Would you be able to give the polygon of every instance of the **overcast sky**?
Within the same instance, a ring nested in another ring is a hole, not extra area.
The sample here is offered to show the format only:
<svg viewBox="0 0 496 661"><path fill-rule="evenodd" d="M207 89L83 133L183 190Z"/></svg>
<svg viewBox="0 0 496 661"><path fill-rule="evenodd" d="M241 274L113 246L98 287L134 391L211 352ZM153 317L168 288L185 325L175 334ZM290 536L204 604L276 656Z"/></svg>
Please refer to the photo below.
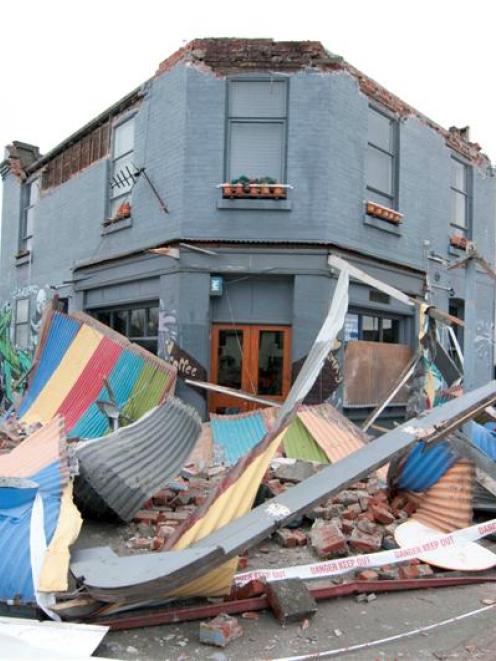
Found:
<svg viewBox="0 0 496 661"><path fill-rule="evenodd" d="M478 141L494 163L496 156L494 60L496 48L494 37L496 11L488 0L417 0L413 2L386 0L347 0L320 2L284 2L277 0L241 2L220 0L175 2L152 0L64 0L25 0L0 4L2 59L0 70L0 142L2 147L15 139L36 144L44 153L154 73L160 61L192 38L209 36L270 37L280 40L320 40L330 50L338 54L443 126L471 126L471 140Z"/></svg>

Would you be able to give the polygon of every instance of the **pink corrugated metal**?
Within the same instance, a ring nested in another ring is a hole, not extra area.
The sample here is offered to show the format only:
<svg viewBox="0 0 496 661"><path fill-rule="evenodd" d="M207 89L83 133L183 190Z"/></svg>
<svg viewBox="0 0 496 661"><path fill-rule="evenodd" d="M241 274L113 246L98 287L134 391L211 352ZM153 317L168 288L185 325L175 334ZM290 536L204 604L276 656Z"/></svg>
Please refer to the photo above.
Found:
<svg viewBox="0 0 496 661"><path fill-rule="evenodd" d="M64 426L62 418L56 417L29 436L9 453L0 456L0 475L11 477L27 477L36 473L60 458L65 449L65 443ZM62 462L65 468L67 462Z"/></svg>
<svg viewBox="0 0 496 661"><path fill-rule="evenodd" d="M189 456L185 463L186 466L193 464L199 468L207 467L211 465L213 457L213 445L211 427L210 423L203 423L201 433L192 452Z"/></svg>
<svg viewBox="0 0 496 661"><path fill-rule="evenodd" d="M409 492L409 497L417 504L417 510L412 517L431 527L447 532L466 527L472 523L472 507L473 489L475 477L475 469L472 463L468 461L460 461L452 466L437 483L422 494Z"/></svg>
<svg viewBox="0 0 496 661"><path fill-rule="evenodd" d="M359 449L363 447L367 439L364 433L329 404L323 404L315 406L301 406L297 414L299 418L328 457L331 463L335 463Z"/></svg>

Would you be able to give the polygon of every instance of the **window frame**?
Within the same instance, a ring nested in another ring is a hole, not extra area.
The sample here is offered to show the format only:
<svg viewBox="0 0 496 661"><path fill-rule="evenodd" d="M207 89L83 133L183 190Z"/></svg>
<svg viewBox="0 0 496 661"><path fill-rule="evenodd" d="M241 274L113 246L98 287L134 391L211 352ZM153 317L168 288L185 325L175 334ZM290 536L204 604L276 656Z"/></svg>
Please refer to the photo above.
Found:
<svg viewBox="0 0 496 661"><path fill-rule="evenodd" d="M125 332L118 331L112 324L113 318L111 315L111 324L106 324L112 329L124 336L131 342L139 344L143 341L155 341L157 345L154 353L156 354L158 350L159 324L159 319L158 317L160 309L158 300L150 300L142 302L141 301L133 303L123 304L107 305L88 309L85 311L101 323L105 323L98 318L101 313L106 313L112 315L116 312L126 312ZM141 310L145 309L145 336L129 335L131 322L131 312L137 310ZM152 307L157 309L157 335L148 335L147 332L149 316L149 311Z"/></svg>
<svg viewBox="0 0 496 661"><path fill-rule="evenodd" d="M399 151L400 147L399 128L399 124L396 117L386 110L374 104L369 104L367 114L367 145L365 174L366 182L366 191L390 200L390 208L397 211L399 204ZM368 181L369 154L371 148L391 158L391 183L392 195L370 185ZM371 111L383 116L390 122L392 135L391 138L392 151L388 151L370 141L369 132L369 119ZM381 202L376 202L376 204L381 204Z"/></svg>
<svg viewBox="0 0 496 661"><path fill-rule="evenodd" d="M14 332L14 345L24 349L28 349L30 342L30 316L31 300L29 296L15 298ZM27 310L26 321L18 322L18 303L21 301L27 301ZM25 345L18 343L18 328L21 326L26 327L27 333L27 337Z"/></svg>
<svg viewBox="0 0 496 661"><path fill-rule="evenodd" d="M470 239L472 232L472 210L473 170L471 165L455 154L450 154L450 226L462 232L465 238ZM465 200L465 227L453 222L453 208L454 194L460 194L464 196ZM464 191L456 187L453 182L453 166L455 162L463 166L465 175L465 182L466 190Z"/></svg>
<svg viewBox="0 0 496 661"><path fill-rule="evenodd" d="M230 173L231 167L231 150L232 146L231 133L231 128L232 124L240 123L251 124L282 124L283 128L282 133L281 158L281 176L282 180L278 183L287 184L287 162L288 140L289 110L289 77L278 75L262 75L256 76L250 75L248 76L231 76L227 78L226 83L225 112L225 132L224 165L224 181L231 181ZM284 97L285 105L285 116L280 116L254 117L248 116L231 116L230 111L232 88L232 83L238 83L241 82L251 83L256 82L273 83L285 83L285 93ZM266 173L260 173L260 177L265 176ZM236 176L239 176L244 173L240 173Z"/></svg>
<svg viewBox="0 0 496 661"><path fill-rule="evenodd" d="M112 181L114 174L114 166L116 161L124 158L135 153L136 149L136 142L135 119L138 112L135 111L124 116L118 118L111 126L108 173L107 208L106 218L114 218L115 213L112 213L112 208L116 200L127 197L130 204L132 200L132 192L133 186L127 191L115 196L112 195ZM133 122L133 148L123 153L116 157L114 153L116 141L116 130L128 122ZM119 208L120 204L118 204L115 211ZM123 199L121 205L125 200Z"/></svg>
<svg viewBox="0 0 496 661"><path fill-rule="evenodd" d="M31 254L32 250L32 242L34 235L34 226L31 235L27 235L28 227L28 215L30 211L35 209L41 193L41 181L39 176L29 181L25 182L22 188L21 210L21 214L19 226L18 245L18 252L21 254ZM32 187L38 184L38 193L34 202L31 201L32 193ZM34 216L33 218L33 225L34 223Z"/></svg>
<svg viewBox="0 0 496 661"><path fill-rule="evenodd" d="M383 334L383 320L386 319L398 323L397 328L396 341L386 343L391 344L410 344L408 329L406 326L407 317L398 313L391 311L387 311L375 309L370 309L362 307L350 306L346 316L351 315L358 316L358 328L359 336L356 340L344 339L345 344L351 341L363 341L384 343ZM362 317L370 317L379 319L378 330L379 336L378 340L364 340L363 337Z"/></svg>

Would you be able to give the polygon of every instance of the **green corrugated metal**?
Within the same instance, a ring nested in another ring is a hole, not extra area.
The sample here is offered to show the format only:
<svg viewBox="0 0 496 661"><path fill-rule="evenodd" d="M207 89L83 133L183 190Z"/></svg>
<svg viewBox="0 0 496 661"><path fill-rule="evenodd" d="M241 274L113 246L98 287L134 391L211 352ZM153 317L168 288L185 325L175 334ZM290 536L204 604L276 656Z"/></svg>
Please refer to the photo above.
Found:
<svg viewBox="0 0 496 661"><path fill-rule="evenodd" d="M146 362L134 386L129 399L123 410L123 414L133 421L137 420L150 409L159 404L166 389L166 385L170 378L169 374L158 370L157 366Z"/></svg>
<svg viewBox="0 0 496 661"><path fill-rule="evenodd" d="M284 450L287 457L297 459L322 463L329 463L327 456L314 439L302 422L297 417L285 433L283 440Z"/></svg>

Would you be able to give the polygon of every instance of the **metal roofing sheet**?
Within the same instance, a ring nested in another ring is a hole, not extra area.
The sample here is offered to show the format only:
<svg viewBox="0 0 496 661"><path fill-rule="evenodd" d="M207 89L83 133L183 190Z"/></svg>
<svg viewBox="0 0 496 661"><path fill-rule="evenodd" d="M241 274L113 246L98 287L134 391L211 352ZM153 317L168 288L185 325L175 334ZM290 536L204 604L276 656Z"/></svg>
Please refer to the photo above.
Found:
<svg viewBox="0 0 496 661"><path fill-rule="evenodd" d="M469 461L461 460L448 469L444 475L429 489L423 494L411 494L411 497L417 505L417 509L412 518L416 519L429 526L445 532L450 532L456 529L467 527L472 521L472 506L473 488L475 477L475 468Z"/></svg>
<svg viewBox="0 0 496 661"><path fill-rule="evenodd" d="M332 405L326 403L318 406L302 406L298 411L298 417L302 422L330 461L334 463L363 447L366 441L367 437L362 431L335 409Z"/></svg>
<svg viewBox="0 0 496 661"><path fill-rule="evenodd" d="M21 511L16 500L11 500L10 494L0 487L0 600L8 600L19 596L23 602L31 603L35 601L31 560L31 528L33 524L32 509L37 492L43 500L43 524L47 544L51 540L55 531L59 515L62 490L68 479L68 472L62 423L60 419L56 418L44 428L29 437L7 455L0 457L0 475L5 476L24 474L35 485L24 500L24 506ZM54 448L58 448L58 456L54 457Z"/></svg>
<svg viewBox="0 0 496 661"><path fill-rule="evenodd" d="M107 337L103 337L96 349L86 364L80 375L58 409L58 414L64 418L66 430L70 430L98 396L103 384L103 380L108 377L122 351L120 346Z"/></svg>
<svg viewBox="0 0 496 661"><path fill-rule="evenodd" d="M118 407L122 407L128 400L135 383L144 366L144 361L143 357L134 353L128 349L124 349L109 376L108 381ZM68 434L69 437L94 438L105 435L110 429L108 417L100 410L96 403L92 403ZM109 401L109 396L107 388L103 387L97 396L95 401Z"/></svg>
<svg viewBox="0 0 496 661"><path fill-rule="evenodd" d="M95 351L103 337L101 333L86 325L82 325L77 334L68 348L59 364L27 412L22 416L22 420L27 423L40 422L44 424L53 418L68 393L76 382L87 363Z"/></svg>
<svg viewBox="0 0 496 661"><path fill-rule="evenodd" d="M328 457L322 448L317 444L312 435L305 425L300 419L296 418L289 426L284 434L283 441L284 452L287 457L307 461L311 461L321 463L329 463Z"/></svg>
<svg viewBox="0 0 496 661"><path fill-rule="evenodd" d="M175 378L173 373L166 371L162 371L157 364L145 362L143 367L136 380L127 402L123 409L123 414L133 421L138 419L153 407L158 405L164 397L166 392L171 389Z"/></svg>
<svg viewBox="0 0 496 661"><path fill-rule="evenodd" d="M80 322L59 313L55 313L52 318L50 327L46 341L43 348L37 365L29 383L29 387L21 404L18 410L18 416L21 417L26 413L33 402L40 393L60 363L66 352L80 328Z"/></svg>
<svg viewBox="0 0 496 661"><path fill-rule="evenodd" d="M424 442L420 442L413 447L401 469L398 479L398 484L400 488L421 492L433 486L448 470L458 460L458 455L446 440L431 446L427 446Z"/></svg>
<svg viewBox="0 0 496 661"><path fill-rule="evenodd" d="M259 443L268 431L266 424L265 418L260 411L251 411L253 412L231 415L223 415L211 414L211 429L214 444L221 448L224 461L228 466L234 464L242 457L249 453L255 445Z"/></svg>
<svg viewBox="0 0 496 661"><path fill-rule="evenodd" d="M95 501L94 494L85 488L86 482L105 504L123 520L130 520L148 499L178 473L192 450L201 432L201 422L197 410L170 396L166 402L149 411L139 420L104 437L80 443L76 450L80 468L80 477L76 479L76 502L85 510L91 509L93 514L101 514L101 504Z"/></svg>
<svg viewBox="0 0 496 661"><path fill-rule="evenodd" d="M494 461L496 461L496 433L485 427L473 421L468 424L468 431L470 439L477 447Z"/></svg>

